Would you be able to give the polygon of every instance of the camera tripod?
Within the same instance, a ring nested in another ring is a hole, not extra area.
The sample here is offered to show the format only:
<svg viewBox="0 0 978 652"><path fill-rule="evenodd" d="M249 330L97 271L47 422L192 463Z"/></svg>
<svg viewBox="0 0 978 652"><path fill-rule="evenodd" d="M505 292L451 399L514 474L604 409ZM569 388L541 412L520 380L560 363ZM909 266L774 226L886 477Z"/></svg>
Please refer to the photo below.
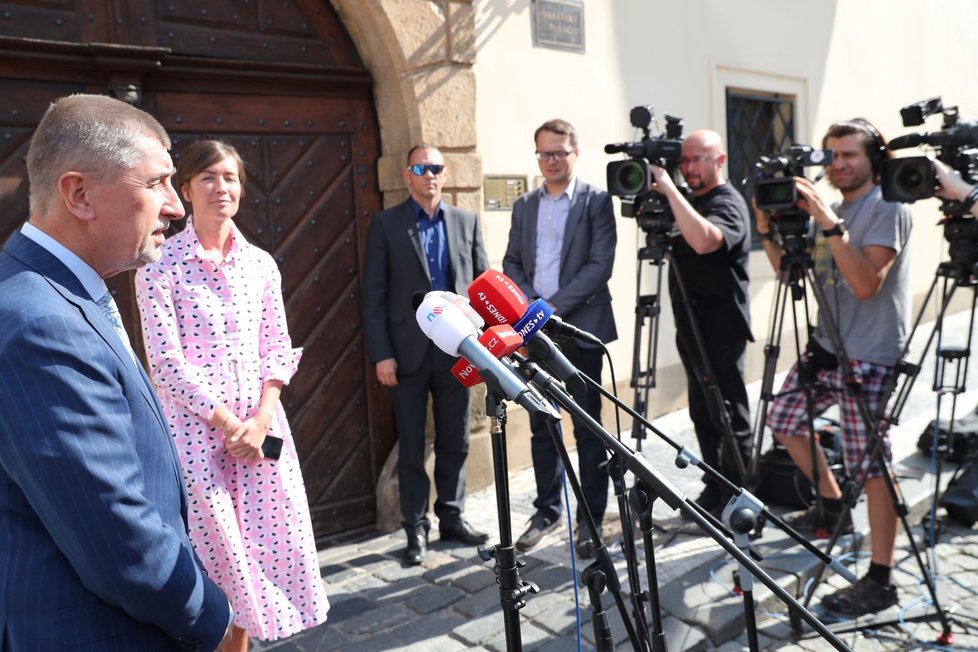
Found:
<svg viewBox="0 0 978 652"><path fill-rule="evenodd" d="M655 387L659 325L662 291L663 269L671 249L669 230L673 220L658 218L651 228L644 228L646 235L646 245L638 251L636 315L633 348L631 387L635 389L633 408L637 414L647 418L651 388ZM747 468L734 435L729 409L720 389L689 298L679 266L673 259L668 269L682 305L684 317L677 318L677 330L686 343L686 355L692 368L691 376L696 377L705 400L710 420L723 439L721 458L731 460L726 466L725 472L735 471L737 484L744 485L747 480ZM657 269L655 294L642 294L643 261ZM639 451L646 434L644 419L635 418L632 433Z"/></svg>
<svg viewBox="0 0 978 652"><path fill-rule="evenodd" d="M855 404L860 420L865 424L868 440L856 464L847 470L850 476L842 485L843 511L839 516L826 545L825 554L829 554L842 533L866 481L871 464L877 464L895 512L907 536L914 557L925 579L929 592L941 618L945 636L949 635L950 628L945 614L940 610L935 585L917 546L907 519L908 509L883 449L885 431L890 421L883 416L900 365L891 373L880 394L876 414L871 413L861 387L861 383L850 364L837 323L838 316L829 311L823 288L815 277L814 264L808 251L811 239L798 231L784 238L778 281L765 355L764 376L762 383L761 407L758 411L755 436L755 452L750 465L752 477L756 477L769 403L774 398L773 381L789 293L795 303L804 300L806 332L812 332L808 318L807 295L810 288L818 308L821 330L830 340L842 380L842 387L832 389L845 392ZM801 382L798 389L805 393L808 422L813 484L815 490L816 510L823 510L819 488L819 469L814 426L814 392L822 390L812 382ZM801 357L797 311L793 311L795 322L795 344L800 366L806 360ZM818 585L825 568L824 564L816 572L812 586ZM791 614L792 625L797 632L802 625L795 614ZM814 594L812 590L802 603L807 606ZM807 234L807 214L800 214L803 218Z"/></svg>

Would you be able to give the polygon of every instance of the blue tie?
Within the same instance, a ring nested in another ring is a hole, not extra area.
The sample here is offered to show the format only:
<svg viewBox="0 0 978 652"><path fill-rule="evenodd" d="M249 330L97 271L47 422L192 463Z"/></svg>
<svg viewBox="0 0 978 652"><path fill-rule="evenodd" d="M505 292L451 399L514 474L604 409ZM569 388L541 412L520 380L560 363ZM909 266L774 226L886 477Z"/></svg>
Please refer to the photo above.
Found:
<svg viewBox="0 0 978 652"><path fill-rule="evenodd" d="M100 298L96 302L109 322L115 332L127 350L131 351L131 345L128 335L123 326L120 312L110 293L108 291Z"/></svg>

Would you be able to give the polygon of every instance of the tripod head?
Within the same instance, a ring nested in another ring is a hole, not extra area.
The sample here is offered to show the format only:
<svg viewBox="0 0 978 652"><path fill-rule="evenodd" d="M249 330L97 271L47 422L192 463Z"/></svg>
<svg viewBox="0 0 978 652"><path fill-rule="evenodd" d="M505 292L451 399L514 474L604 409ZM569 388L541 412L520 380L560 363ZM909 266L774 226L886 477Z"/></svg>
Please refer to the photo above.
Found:
<svg viewBox="0 0 978 652"><path fill-rule="evenodd" d="M974 277L978 272L978 219L949 215L942 221L944 228L944 238L948 241L949 263L957 272L956 276L964 280Z"/></svg>
<svg viewBox="0 0 978 652"><path fill-rule="evenodd" d="M649 228L643 228L645 235L645 246L639 248L637 255L638 262L648 261L659 266L671 249L671 234L672 221L671 217L667 220L662 220L657 222Z"/></svg>
<svg viewBox="0 0 978 652"><path fill-rule="evenodd" d="M772 215L771 225L780 237L780 242L784 256L794 259L799 258L810 260L809 250L812 243L809 235L810 225L810 214L797 208L793 207L778 211Z"/></svg>

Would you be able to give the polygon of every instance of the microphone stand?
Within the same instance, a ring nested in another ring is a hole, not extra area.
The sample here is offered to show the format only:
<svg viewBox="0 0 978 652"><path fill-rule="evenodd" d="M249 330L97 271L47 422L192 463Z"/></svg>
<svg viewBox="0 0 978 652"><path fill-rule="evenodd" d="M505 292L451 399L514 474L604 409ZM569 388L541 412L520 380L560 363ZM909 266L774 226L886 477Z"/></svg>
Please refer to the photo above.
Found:
<svg viewBox="0 0 978 652"><path fill-rule="evenodd" d="M503 612L506 646L507 652L516 652L522 650L519 610L526 605L525 597L530 593L539 593L539 587L532 582L525 582L520 578L515 553L510 516L511 511L508 478L508 464L505 434L506 409L505 404L490 386L486 395L486 412L490 419L490 432L492 443L497 510L500 538L499 544L494 546L480 545L477 552L483 561L495 560L495 572L499 588L500 602Z"/></svg>
<svg viewBox="0 0 978 652"><path fill-rule="evenodd" d="M757 511L816 557L826 566L831 568L849 582L854 583L858 578L846 566L829 556L776 515L769 511L764 503L745 489L734 484L719 472L704 462L686 447L674 441L645 418L585 374L580 374L590 386L596 388L601 394L613 402L618 408L623 410L677 451L676 466L682 468L692 465L718 482L734 496L728 505L742 495L749 496L758 507ZM705 518L716 521L693 501L692 506L703 514ZM751 555L757 557L756 553Z"/></svg>
<svg viewBox="0 0 978 652"><path fill-rule="evenodd" d="M662 620L661 605L659 598L657 574L654 549L654 543L652 537L653 526L652 511L654 501L656 497L650 488L641 481L637 481L629 491L629 499L633 507L638 514L640 527L643 535L643 544L647 554L646 568L648 585L648 597L652 620L651 649L656 652L666 652L667 648ZM617 462L621 459L615 455L613 459Z"/></svg>
<svg viewBox="0 0 978 652"><path fill-rule="evenodd" d="M551 376L518 354L513 354L521 373L575 417L582 421L603 440L606 446L624 460L627 468L657 496L662 498L668 506L694 522L747 570L767 587L790 608L795 610L817 632L836 649L846 651L851 650L805 607L794 598L760 567L751 557L730 541L695 508L682 491L658 471L642 453L636 453L611 435L571 399ZM735 486L714 470L713 472L729 486ZM603 544L599 545L610 564L610 558ZM632 629L629 621L623 618L630 633Z"/></svg>
<svg viewBox="0 0 978 652"><path fill-rule="evenodd" d="M598 615L604 613L600 592L593 590L601 585L611 593L616 603L634 650L647 650L646 641L640 640L630 619L622 596L621 587L611 556L601 537L601 529L597 527L584 499L584 495L568 454L553 420L548 420L548 427L565 470L566 475L577 501L583 520L579 527L586 526L591 534L595 561L586 568L582 578L589 588L589 597L592 601L596 642L600 642L603 636ZM560 388L560 395L571 403L582 413L587 414ZM588 580L594 577L597 572L605 578L593 586ZM545 372L536 368L556 386L556 381ZM599 650L614 650L613 639L609 648L599 648ZM529 366L536 367L535 364L527 362Z"/></svg>
<svg viewBox="0 0 978 652"><path fill-rule="evenodd" d="M614 651L614 640L606 612L603 607L601 595L606 588L608 579L604 572L598 568L596 564L590 564L582 573L582 580L588 589L589 599L592 605L592 623L595 636L595 649L601 651Z"/></svg>

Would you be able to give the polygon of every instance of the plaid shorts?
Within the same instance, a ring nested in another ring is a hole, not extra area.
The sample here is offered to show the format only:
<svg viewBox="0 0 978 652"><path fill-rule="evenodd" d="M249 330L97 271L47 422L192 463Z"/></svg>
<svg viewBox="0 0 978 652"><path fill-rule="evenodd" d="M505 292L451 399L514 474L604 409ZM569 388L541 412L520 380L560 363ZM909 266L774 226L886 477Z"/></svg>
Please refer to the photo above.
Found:
<svg viewBox="0 0 978 652"><path fill-rule="evenodd" d="M841 412L842 440L842 450L845 467L850 478L857 478L854 468L867 444L867 428L858 408L856 400L846 392L841 371L837 368L817 371L813 399L813 414L817 416L833 405L838 404ZM805 393L798 388L798 363L789 372L781 391L772 402L768 413L767 424L774 433L790 436L804 436L809 434L809 427ZM861 388L861 393L872 419L877 419L881 402L888 398L882 395L893 368L872 363L850 360L850 368ZM865 478L882 477L882 471L877 462L868 459L863 462L864 470L869 466ZM881 451L887 461L892 459L889 439L884 425L882 432Z"/></svg>

